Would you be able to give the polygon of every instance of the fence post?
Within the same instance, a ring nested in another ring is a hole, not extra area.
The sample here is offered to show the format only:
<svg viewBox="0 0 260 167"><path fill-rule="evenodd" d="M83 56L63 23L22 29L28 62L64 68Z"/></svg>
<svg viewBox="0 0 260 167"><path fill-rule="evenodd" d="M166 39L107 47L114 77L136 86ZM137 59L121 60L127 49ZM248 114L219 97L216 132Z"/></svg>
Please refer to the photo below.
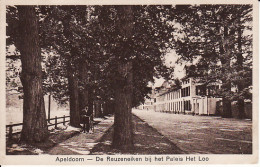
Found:
<svg viewBox="0 0 260 167"><path fill-rule="evenodd" d="M57 116L55 116L55 129L57 129Z"/></svg>
<svg viewBox="0 0 260 167"><path fill-rule="evenodd" d="M65 116L64 114L63 121L63 125L65 125Z"/></svg>
<svg viewBox="0 0 260 167"><path fill-rule="evenodd" d="M51 103L51 94L50 92L49 97L48 110L48 121L50 124L50 117Z"/></svg>
<svg viewBox="0 0 260 167"><path fill-rule="evenodd" d="M9 140L13 139L12 138L12 134L13 128L12 130L12 125L10 125L9 130Z"/></svg>

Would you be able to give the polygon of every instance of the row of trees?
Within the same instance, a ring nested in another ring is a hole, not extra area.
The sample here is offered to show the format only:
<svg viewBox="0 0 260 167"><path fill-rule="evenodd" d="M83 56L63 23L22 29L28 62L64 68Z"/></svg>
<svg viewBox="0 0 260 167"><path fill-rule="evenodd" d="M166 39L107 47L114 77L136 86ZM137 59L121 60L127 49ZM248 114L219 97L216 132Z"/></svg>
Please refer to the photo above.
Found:
<svg viewBox="0 0 260 167"><path fill-rule="evenodd" d="M7 45L15 45L19 55L8 55L7 58L16 59L21 59L22 69L20 76L22 82L24 103L23 109L24 113L24 124L22 132L22 140L29 142L43 142L48 136L43 96L44 93L50 93L59 103L65 103L69 101L70 106L71 126L80 127L80 111L88 104L89 112L93 112L93 103L97 98L102 100L107 107L115 104L115 119L113 145L121 149L132 148L133 142L131 108L143 103L145 96L152 90L147 86L149 81L153 82L153 77L163 77L167 79L172 76L173 69L166 67L164 63L164 55L174 48L184 61L193 61L195 57L200 59L198 63L206 66L207 75L203 75L202 79L209 83L220 79L223 84L222 94L225 104L226 114L230 111L229 105L232 98L236 97L241 105L245 96L249 95L247 88L251 84L252 70L251 66L252 54L251 46L252 36L245 36L244 32L250 28L252 5L214 5L192 6L164 6L158 5L154 6L7 6ZM238 91L235 95L231 90L232 85L238 86Z"/></svg>
<svg viewBox="0 0 260 167"><path fill-rule="evenodd" d="M171 6L37 6L9 6L7 9L7 41L8 45L14 44L20 53L17 57L21 58L22 66L22 70L20 77L22 82L24 103L23 109L24 113L24 123L21 139L27 142L42 142L48 137L43 97L43 93L50 92L56 100L62 103L69 101L70 106L71 126L80 127L80 115L81 109L87 105L89 106L89 112L93 112L93 102L97 96L102 99L105 103L110 103L113 98L115 102L115 130L113 144L115 147L126 149L133 146L133 141L131 124L132 120L131 115L131 108L138 105L144 101L144 98L150 90L147 86L149 81L153 81L153 76L168 76L172 71L165 66L162 58L172 46L172 36L173 26L167 20ZM8 56L13 59L16 56ZM40 63L43 63L43 71Z"/></svg>

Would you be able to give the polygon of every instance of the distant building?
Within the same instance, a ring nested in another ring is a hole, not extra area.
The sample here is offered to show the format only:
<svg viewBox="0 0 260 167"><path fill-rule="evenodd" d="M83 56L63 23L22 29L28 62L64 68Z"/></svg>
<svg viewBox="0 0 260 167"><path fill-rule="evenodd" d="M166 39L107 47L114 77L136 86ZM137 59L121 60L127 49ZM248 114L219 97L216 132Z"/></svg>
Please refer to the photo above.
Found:
<svg viewBox="0 0 260 167"><path fill-rule="evenodd" d="M156 96L155 111L162 112L182 113L186 114L186 113L202 115L212 115L216 114L216 107L217 101L221 101L221 98L217 98L212 96L214 91L220 88L220 84L214 84L207 86L207 87L197 81L192 77L187 78L183 78L180 87L178 87L164 83L161 87L156 89Z"/></svg>
<svg viewBox="0 0 260 167"><path fill-rule="evenodd" d="M139 109L148 110L154 110L154 101L155 99L154 98L148 99L150 98L146 98L144 104L140 106L142 107Z"/></svg>
<svg viewBox="0 0 260 167"><path fill-rule="evenodd" d="M152 93L148 95L149 97L150 98L145 98L145 100L143 104L137 107L138 109L147 110L155 110L155 105L154 105L156 100L155 97L155 92L154 94L155 90L152 90Z"/></svg>

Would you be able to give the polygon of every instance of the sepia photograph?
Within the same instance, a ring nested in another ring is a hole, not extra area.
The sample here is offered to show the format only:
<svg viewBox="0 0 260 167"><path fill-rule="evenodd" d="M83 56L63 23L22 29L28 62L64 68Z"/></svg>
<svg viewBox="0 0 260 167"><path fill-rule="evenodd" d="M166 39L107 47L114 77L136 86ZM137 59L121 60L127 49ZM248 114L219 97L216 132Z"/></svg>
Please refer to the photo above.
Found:
<svg viewBox="0 0 260 167"><path fill-rule="evenodd" d="M2 86L4 99L3 120L1 124L1 138L4 148L0 147L4 155L0 159L2 164L62 164L160 164L237 163L258 163L258 78L252 77L259 72L255 66L258 61L257 39L258 35L258 27L255 23L259 19L254 17L258 9L257 1L246 0L245 3L215 4L198 3L172 4L83 4L25 4L7 4L0 7L4 10L5 20L1 26L4 30L3 38L5 42L2 71L6 74ZM32 157L35 162L27 162L25 157ZM241 156L240 160L228 157ZM20 157L24 161L16 162Z"/></svg>

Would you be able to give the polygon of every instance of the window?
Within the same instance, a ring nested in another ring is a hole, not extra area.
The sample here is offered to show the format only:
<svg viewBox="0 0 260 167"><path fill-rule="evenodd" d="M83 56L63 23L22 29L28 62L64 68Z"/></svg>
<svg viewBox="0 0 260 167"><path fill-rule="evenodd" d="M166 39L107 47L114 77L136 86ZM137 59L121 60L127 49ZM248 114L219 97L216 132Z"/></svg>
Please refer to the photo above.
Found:
<svg viewBox="0 0 260 167"><path fill-rule="evenodd" d="M192 111L191 110L191 105L190 100L186 100L188 101L184 101L184 110Z"/></svg>
<svg viewBox="0 0 260 167"><path fill-rule="evenodd" d="M191 96L190 95L190 86L182 89L181 90L181 97Z"/></svg>

